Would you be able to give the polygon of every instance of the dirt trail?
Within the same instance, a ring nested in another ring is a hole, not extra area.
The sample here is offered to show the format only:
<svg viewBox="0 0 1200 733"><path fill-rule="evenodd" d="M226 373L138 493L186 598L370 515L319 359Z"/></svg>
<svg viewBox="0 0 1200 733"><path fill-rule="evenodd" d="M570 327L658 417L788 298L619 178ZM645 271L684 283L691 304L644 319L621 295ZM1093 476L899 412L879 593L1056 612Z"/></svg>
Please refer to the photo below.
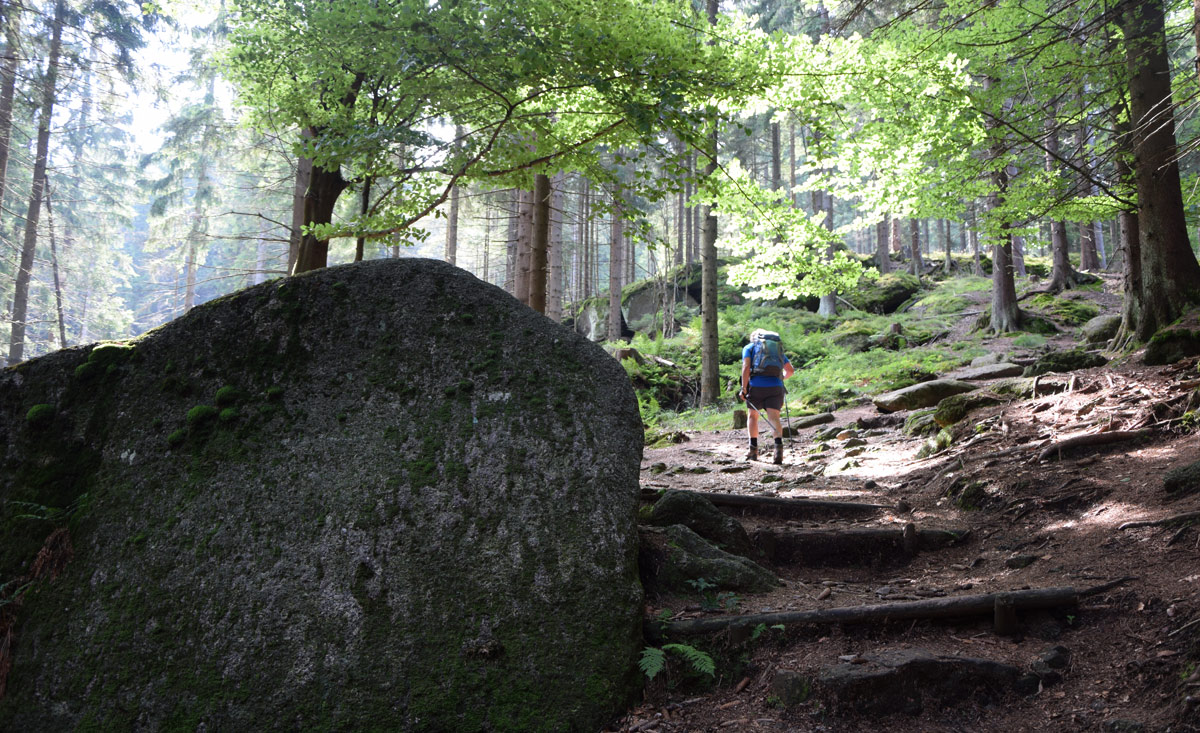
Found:
<svg viewBox="0 0 1200 733"><path fill-rule="evenodd" d="M997 636L991 618L794 628L766 633L749 644L743 663L716 670L721 684L704 692L677 667L647 685L646 700L613 729L677 731L738 730L857 731L1198 730L1200 707L1186 700L1200 697L1200 676L1191 674L1200 655L1200 528L1161 525L1120 530L1122 523L1200 511L1200 493L1170 499L1163 490L1163 473L1200 459L1200 440L1178 416L1192 404L1198 376L1195 360L1169 367L1143 367L1136 355L1112 366L1053 376L1069 390L973 411L966 422L981 427L942 453L920 460L914 458L925 439L905 436L894 423L814 441L830 428L887 422L870 403L837 412L833 423L803 430L786 444L784 466L745 461L745 431L689 433L684 444L644 452L642 490L684 489L737 495L865 502L889 507L867 518L781 519L730 508L751 533L881 527L970 528L967 541L909 556L877 557L865 563L789 562L770 566L786 585L771 593L738 597L735 609L703 611L696 596L648 598L647 617L677 620L720 615L810 610L1021 589L1069 586L1084 588L1131 575L1137 579L1064 610L1021 614L1017 635ZM924 650L938 655L984 658L1028 669L1037 656L1056 644L1068 648L1071 661L1059 680L1026 697L1011 691L987 701L968 700L956 705L926 704L920 714L832 712L818 696L788 706L780 700L776 678L792 671L807 679L839 663L887 650ZM1149 438L1063 451L1039 461L1039 454L1070 435L1134 429L1149 430ZM1011 339L995 339L992 347L1013 354ZM704 643L719 646L729 640L717 636Z"/></svg>

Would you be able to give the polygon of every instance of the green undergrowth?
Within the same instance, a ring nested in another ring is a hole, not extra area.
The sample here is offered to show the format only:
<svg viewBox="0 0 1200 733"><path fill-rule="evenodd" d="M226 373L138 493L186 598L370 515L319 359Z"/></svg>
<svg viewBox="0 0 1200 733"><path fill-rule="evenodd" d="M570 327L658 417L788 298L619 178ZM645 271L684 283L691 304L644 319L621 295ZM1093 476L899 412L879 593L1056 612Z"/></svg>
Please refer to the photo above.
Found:
<svg viewBox="0 0 1200 733"><path fill-rule="evenodd" d="M741 352L754 328L779 331L796 374L786 382L789 392L787 407L793 416L838 409L867 396L907 386L969 363L971 359L987 352L974 337L953 342L946 339L963 310L978 307L965 295L990 289L988 279L971 276L951 278L922 293L905 312L882 316L848 309L830 320L801 309L756 303L722 307L718 317L719 383L722 392L718 404L699 409L694 406L698 386L694 387L688 406L678 409L679 375L699 385L701 326L698 317L669 340L638 335L628 344L644 355L661 357L677 365L675 369L624 362L636 389L648 435L658 436L671 431L705 431L729 429L731 422L730 411L741 406L734 400L740 382Z"/></svg>

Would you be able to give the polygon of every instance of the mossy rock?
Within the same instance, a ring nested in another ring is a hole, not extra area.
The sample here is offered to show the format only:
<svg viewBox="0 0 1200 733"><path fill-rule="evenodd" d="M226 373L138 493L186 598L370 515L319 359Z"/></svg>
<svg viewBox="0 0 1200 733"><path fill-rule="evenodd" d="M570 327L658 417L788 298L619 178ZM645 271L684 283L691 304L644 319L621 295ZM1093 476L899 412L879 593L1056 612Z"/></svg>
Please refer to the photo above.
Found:
<svg viewBox="0 0 1200 733"><path fill-rule="evenodd" d="M881 412L889 412L922 408L935 406L947 397L976 390L979 385L950 379L937 379L879 395L872 400Z"/></svg>
<svg viewBox="0 0 1200 733"><path fill-rule="evenodd" d="M1180 323L1163 329L1153 335L1147 344L1145 351L1144 363L1148 365L1162 365L1169 364L1200 354L1200 326L1195 315L1190 315Z"/></svg>
<svg viewBox="0 0 1200 733"><path fill-rule="evenodd" d="M103 343L94 347L88 356L88 362L104 368L109 366L122 364L133 354L134 346L130 344L118 343Z"/></svg>
<svg viewBox="0 0 1200 733"><path fill-rule="evenodd" d="M1068 372L1102 366L1108 363L1107 359L1101 355L1085 351L1081 349L1074 349L1070 350L1050 352L1041 356L1031 365L1025 368L1023 377L1033 377L1053 372Z"/></svg>
<svg viewBox="0 0 1200 733"><path fill-rule="evenodd" d="M722 550L682 525L672 525L664 528L640 527L639 565L643 584L650 593L694 593L693 582L702 579L709 583L714 590L756 593L769 591L779 586L780 582L772 573L749 559Z"/></svg>
<svg viewBox="0 0 1200 733"><path fill-rule="evenodd" d="M917 437L922 436L931 436L936 434L940 429L940 427L934 418L934 408L914 411L906 417L902 430L905 435Z"/></svg>
<svg viewBox="0 0 1200 733"><path fill-rule="evenodd" d="M1060 297L1044 293L1035 296L1027 302L1028 306L1069 325L1077 326L1083 324L1099 315L1099 309L1094 305L1086 301L1076 299Z"/></svg>
<svg viewBox="0 0 1200 733"><path fill-rule="evenodd" d="M1195 462L1185 466L1173 469L1164 474L1163 482L1164 490L1167 494L1173 497L1180 497L1192 494L1200 491L1200 462Z"/></svg>
<svg viewBox="0 0 1200 733"><path fill-rule="evenodd" d="M949 448L953 443L953 435L948 429L941 429L932 437L927 440L918 451L915 458L919 460L939 453Z"/></svg>
<svg viewBox="0 0 1200 733"><path fill-rule="evenodd" d="M54 419L56 412L55 407L50 404L43 403L35 405L28 410L25 419L28 426L32 429L38 430L43 429L51 425Z"/></svg>
<svg viewBox="0 0 1200 733"><path fill-rule="evenodd" d="M910 273L891 272L882 275L873 281L861 281L858 287L852 292L847 294L847 300L860 310L878 314L889 314L894 312L920 290L920 281Z"/></svg>
<svg viewBox="0 0 1200 733"><path fill-rule="evenodd" d="M691 491L668 490L655 504L649 524L662 527L679 524L687 527L698 535L726 551L749 558L756 558L759 554L742 525L734 518L720 511L707 499Z"/></svg>
<svg viewBox="0 0 1200 733"><path fill-rule="evenodd" d="M643 593L638 579L637 490L643 435L636 399L622 366L598 347L459 269L431 259L367 260L259 285L198 307L140 339L123 362L88 362L90 347L66 349L0 371L0 427L9 457L0 467L0 584L25 575L52 528L45 522L14 520L21 501L61 510L86 503L70 529L75 556L56 579L35 582L17 611L11 673L0 709L0 730L350 730L597 731L624 712L643 686L635 664L642 641ZM36 434L25 425L29 408L54 403L58 417ZM245 395L236 407L207 404L227 384ZM170 376L186 377L193 398L158 388ZM184 426L190 409L212 432L200 441ZM102 371L85 385L73 373L85 362ZM220 423L220 409L237 409L238 419Z"/></svg>
<svg viewBox="0 0 1200 733"><path fill-rule="evenodd" d="M1120 327L1122 320L1120 315L1101 315L1093 318L1084 323L1080 330L1081 337L1084 342L1090 344L1102 344L1115 337Z"/></svg>
<svg viewBox="0 0 1200 733"><path fill-rule="evenodd" d="M1058 393L1066 390L1067 385L1058 381L1050 380L1039 380L1032 377L1018 377L1003 380L990 384L988 388L992 393L1002 396L1020 399L1027 399L1034 396L1034 389L1036 385L1038 396Z"/></svg>
<svg viewBox="0 0 1200 733"><path fill-rule="evenodd" d="M942 400L938 405L933 415L934 421L940 426L944 428L959 422L971 412L984 407L992 406L1002 403L997 395L986 392L973 392L964 394L954 395Z"/></svg>

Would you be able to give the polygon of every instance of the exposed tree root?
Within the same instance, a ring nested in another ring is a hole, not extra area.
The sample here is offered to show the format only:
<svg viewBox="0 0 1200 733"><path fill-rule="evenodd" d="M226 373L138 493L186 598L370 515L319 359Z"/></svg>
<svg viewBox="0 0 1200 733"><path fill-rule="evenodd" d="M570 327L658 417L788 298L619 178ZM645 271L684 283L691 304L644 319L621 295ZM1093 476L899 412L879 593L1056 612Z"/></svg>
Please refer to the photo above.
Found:
<svg viewBox="0 0 1200 733"><path fill-rule="evenodd" d="M1144 527L1150 527L1167 526L1179 523L1190 522L1200 520L1200 511L1195 511L1175 515L1156 520L1142 520L1126 522L1118 526L1118 530L1123 530Z"/></svg>
<svg viewBox="0 0 1200 733"><path fill-rule="evenodd" d="M1081 590L1071 587L1059 587L984 594L805 611L783 612L679 620L662 624L650 621L645 624L645 635L652 640L685 637L736 629L747 630L759 625L806 625L880 623L901 620L934 619L994 615L997 601L1018 611L1022 611L1077 606L1080 599L1107 591L1134 578L1123 578L1100 586Z"/></svg>
<svg viewBox="0 0 1200 733"><path fill-rule="evenodd" d="M1038 461L1047 460L1053 456L1061 456L1062 452L1077 448L1103 445L1134 440L1151 435L1155 431L1143 429L1132 431L1116 431L1078 436L1053 443L1042 450L1038 456Z"/></svg>
<svg viewBox="0 0 1200 733"><path fill-rule="evenodd" d="M701 492L694 492L719 507L740 510L744 513L750 513L787 519L800 519L818 516L859 516L876 514L882 511L895 510L893 506L852 502L749 496ZM654 502L658 497L658 491L654 489L641 489L641 499Z"/></svg>

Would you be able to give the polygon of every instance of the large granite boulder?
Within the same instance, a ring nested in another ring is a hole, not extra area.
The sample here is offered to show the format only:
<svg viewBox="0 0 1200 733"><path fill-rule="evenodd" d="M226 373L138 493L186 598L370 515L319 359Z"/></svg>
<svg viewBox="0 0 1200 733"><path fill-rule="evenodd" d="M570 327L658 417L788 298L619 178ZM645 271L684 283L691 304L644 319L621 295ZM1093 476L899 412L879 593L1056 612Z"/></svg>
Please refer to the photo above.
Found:
<svg viewBox="0 0 1200 733"><path fill-rule="evenodd" d="M878 410L885 412L893 412L934 406L947 397L975 390L980 386L978 384L950 379L938 379L924 382L876 396L873 401Z"/></svg>
<svg viewBox="0 0 1200 733"><path fill-rule="evenodd" d="M459 269L429 259L363 262L264 284L205 305L126 347L74 347L0 372L0 434L6 449L0 469L0 525L15 528L0 545L0 582L38 575L18 605L7 694L0 703L0 730L111 730L599 730L639 691L635 659L641 646L636 517L642 434L636 401L621 365L592 344ZM14 517L29 510L15 501L74 512L37 522ZM62 573L55 579L30 565L42 544Z"/></svg>

